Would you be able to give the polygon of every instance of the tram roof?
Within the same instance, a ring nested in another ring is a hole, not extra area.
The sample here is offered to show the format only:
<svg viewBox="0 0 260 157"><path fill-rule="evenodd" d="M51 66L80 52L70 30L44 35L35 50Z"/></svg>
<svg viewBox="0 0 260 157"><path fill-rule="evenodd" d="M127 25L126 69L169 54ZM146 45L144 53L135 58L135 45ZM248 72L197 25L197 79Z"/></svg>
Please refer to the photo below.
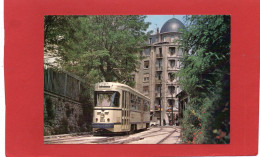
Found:
<svg viewBox="0 0 260 157"><path fill-rule="evenodd" d="M126 88L135 92L150 100L150 97L148 97L144 95L135 89L134 89L127 85L121 83L115 82L99 82L101 83L97 83L95 84L95 88L99 85L104 85L105 87L105 85L109 86L114 85L112 86L122 87Z"/></svg>

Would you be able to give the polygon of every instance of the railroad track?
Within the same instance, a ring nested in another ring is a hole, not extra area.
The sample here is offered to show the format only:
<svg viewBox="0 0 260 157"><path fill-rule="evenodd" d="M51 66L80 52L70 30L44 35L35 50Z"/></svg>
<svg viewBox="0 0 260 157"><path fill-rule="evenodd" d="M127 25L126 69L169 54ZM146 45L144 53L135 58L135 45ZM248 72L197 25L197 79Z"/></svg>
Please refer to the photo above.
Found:
<svg viewBox="0 0 260 157"><path fill-rule="evenodd" d="M172 131L166 131L161 127L155 130L150 130L142 132L137 132L139 133L129 135L121 136L108 136L110 137L102 136L94 136L90 134L86 135L77 136L73 136L61 137L62 138L56 137L55 139L51 138L48 138L44 140L44 143L47 144L122 144L135 143L135 141L144 140L146 137L146 140L153 137L163 136L164 138L160 140L160 141L156 143L156 140L154 144L161 144L170 137L176 132L177 132L177 128Z"/></svg>
<svg viewBox="0 0 260 157"><path fill-rule="evenodd" d="M157 143L155 144L161 144L167 139L174 133L178 131L176 129L173 131L168 135Z"/></svg>
<svg viewBox="0 0 260 157"><path fill-rule="evenodd" d="M71 136L67 137L57 137L53 139L54 138L44 139L44 143L47 144L54 144L62 142L65 142L75 139L75 137ZM78 136L76 137L83 138L90 137L93 135L88 135L90 134L82 136Z"/></svg>
<svg viewBox="0 0 260 157"><path fill-rule="evenodd" d="M131 137L131 138L119 141L116 141L116 140L112 142L113 141L102 143L98 143L101 144L126 144L134 141L138 141L148 137L150 137L155 136L152 134L162 131L162 128L159 129L159 130L144 132L144 135L141 135L137 137ZM116 139L119 140L121 139ZM124 138L126 138L125 136Z"/></svg>

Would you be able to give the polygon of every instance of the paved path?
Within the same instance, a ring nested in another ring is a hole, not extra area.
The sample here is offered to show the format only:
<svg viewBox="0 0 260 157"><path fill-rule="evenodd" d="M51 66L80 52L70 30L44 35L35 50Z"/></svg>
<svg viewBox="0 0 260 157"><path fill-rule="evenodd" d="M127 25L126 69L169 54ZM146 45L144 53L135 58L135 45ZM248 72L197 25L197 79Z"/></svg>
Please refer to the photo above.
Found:
<svg viewBox="0 0 260 157"><path fill-rule="evenodd" d="M44 137L44 143L47 144L177 144L181 143L180 136L180 128L176 126L166 126L162 127L152 127L145 131L141 131L130 135L125 135L103 136L94 136L90 134L80 135L64 135L52 136Z"/></svg>

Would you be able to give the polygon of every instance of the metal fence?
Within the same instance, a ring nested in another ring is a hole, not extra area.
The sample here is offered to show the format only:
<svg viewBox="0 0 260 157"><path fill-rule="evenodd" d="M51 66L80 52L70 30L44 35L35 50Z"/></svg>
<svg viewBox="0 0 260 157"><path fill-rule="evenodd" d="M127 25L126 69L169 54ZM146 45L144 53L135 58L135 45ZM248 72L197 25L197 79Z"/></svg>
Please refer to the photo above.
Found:
<svg viewBox="0 0 260 157"><path fill-rule="evenodd" d="M44 70L44 91L45 91L59 95L64 97L69 98L73 100L78 101L80 100L80 95L82 87L82 84L83 80L76 76L67 72L55 71L53 69L49 68L45 69Z"/></svg>

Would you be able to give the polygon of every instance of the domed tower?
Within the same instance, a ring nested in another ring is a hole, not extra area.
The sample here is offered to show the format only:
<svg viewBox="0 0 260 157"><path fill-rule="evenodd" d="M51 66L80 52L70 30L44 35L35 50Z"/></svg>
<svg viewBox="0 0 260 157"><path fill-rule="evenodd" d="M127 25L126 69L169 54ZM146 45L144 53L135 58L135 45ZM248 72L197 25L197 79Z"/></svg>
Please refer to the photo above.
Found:
<svg viewBox="0 0 260 157"><path fill-rule="evenodd" d="M173 18L171 19L166 22L165 23L162 27L160 33L164 33L175 32L180 32L180 29L184 29L185 27L183 23L177 19L175 18Z"/></svg>
<svg viewBox="0 0 260 157"><path fill-rule="evenodd" d="M136 85L136 89L150 97L151 101L151 112L155 117L152 121L158 121L158 125L160 120L161 118L161 124L174 124L178 115L178 103L176 95L180 90L178 79L175 74L180 68L180 59L182 56L182 50L179 45L177 41L181 40L181 29L185 29L184 24L179 20L175 18L172 18L165 22L160 31L160 33L158 28L157 32L149 37L147 45L145 49L142 54L144 58L141 62L141 65L138 73L135 74Z"/></svg>

